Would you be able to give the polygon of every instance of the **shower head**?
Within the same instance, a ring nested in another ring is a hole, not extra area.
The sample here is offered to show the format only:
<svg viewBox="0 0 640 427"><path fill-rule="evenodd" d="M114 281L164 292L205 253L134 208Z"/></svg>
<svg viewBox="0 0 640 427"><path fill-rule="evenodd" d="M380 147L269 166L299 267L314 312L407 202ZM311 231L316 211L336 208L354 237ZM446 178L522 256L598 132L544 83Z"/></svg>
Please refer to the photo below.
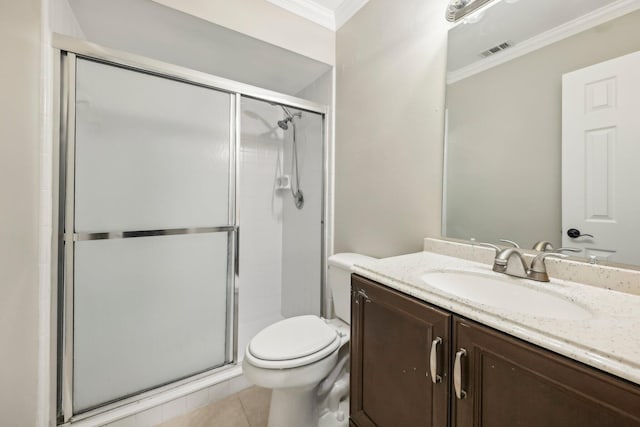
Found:
<svg viewBox="0 0 640 427"><path fill-rule="evenodd" d="M288 130L289 126L289 122L292 122L295 117L301 118L302 114L301 112L291 113L291 111L285 106L280 104L272 103L270 104L272 105L281 107L286 116L286 118L282 120L279 120L277 123L280 128L284 130Z"/></svg>
<svg viewBox="0 0 640 427"><path fill-rule="evenodd" d="M292 119L290 118L286 118L288 119L281 120L277 122L278 126L282 129L284 130L288 130L288 122Z"/></svg>

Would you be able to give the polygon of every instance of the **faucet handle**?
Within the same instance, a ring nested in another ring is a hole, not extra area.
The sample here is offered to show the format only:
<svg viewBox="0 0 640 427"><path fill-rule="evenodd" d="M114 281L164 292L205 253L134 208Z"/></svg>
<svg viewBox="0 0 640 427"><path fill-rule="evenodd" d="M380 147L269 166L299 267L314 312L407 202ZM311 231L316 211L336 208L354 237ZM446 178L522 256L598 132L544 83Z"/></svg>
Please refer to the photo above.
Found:
<svg viewBox="0 0 640 427"><path fill-rule="evenodd" d="M533 260L531 266L531 271L542 272L546 272L546 268L544 262L545 259L550 257L553 258L567 258L568 256L560 253L550 252L544 252L537 255Z"/></svg>
<svg viewBox="0 0 640 427"><path fill-rule="evenodd" d="M477 246L489 248L496 250L495 251L496 256L502 249L496 245L488 243L473 243L472 246Z"/></svg>
<svg viewBox="0 0 640 427"><path fill-rule="evenodd" d="M511 245L515 248L520 248L519 244L513 241L505 239L499 239L500 242L503 242Z"/></svg>
<svg viewBox="0 0 640 427"><path fill-rule="evenodd" d="M551 243L551 242L543 240L540 240L542 241L538 241L533 247L533 251L534 250L541 252L553 251L553 247Z"/></svg>
<svg viewBox="0 0 640 427"><path fill-rule="evenodd" d="M568 256L560 253L550 252L543 252L536 256L532 261L531 266L527 274L529 278L534 280L548 282L549 279L545 263L545 259L550 257L553 258L566 258Z"/></svg>
<svg viewBox="0 0 640 427"><path fill-rule="evenodd" d="M570 252L577 253L582 252L582 249L578 248L570 247L562 247L560 248L554 249L553 252L557 253L566 252Z"/></svg>

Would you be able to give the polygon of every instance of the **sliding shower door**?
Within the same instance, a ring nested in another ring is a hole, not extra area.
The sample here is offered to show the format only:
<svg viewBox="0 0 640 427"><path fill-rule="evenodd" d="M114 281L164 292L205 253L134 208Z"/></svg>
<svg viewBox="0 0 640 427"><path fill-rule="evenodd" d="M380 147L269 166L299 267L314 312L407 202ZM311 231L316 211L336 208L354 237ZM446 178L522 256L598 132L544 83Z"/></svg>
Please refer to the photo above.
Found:
<svg viewBox="0 0 640 427"><path fill-rule="evenodd" d="M68 115L64 183L66 203L64 227L65 262L64 291L66 367L63 403L74 415L233 362L233 274L235 239L235 95L190 83L69 55L66 62Z"/></svg>

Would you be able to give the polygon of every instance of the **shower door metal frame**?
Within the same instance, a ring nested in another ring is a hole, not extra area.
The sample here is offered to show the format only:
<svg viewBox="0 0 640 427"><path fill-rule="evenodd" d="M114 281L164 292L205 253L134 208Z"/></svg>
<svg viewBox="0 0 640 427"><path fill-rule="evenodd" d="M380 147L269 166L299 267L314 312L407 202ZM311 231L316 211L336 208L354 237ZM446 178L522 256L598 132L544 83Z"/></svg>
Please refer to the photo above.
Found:
<svg viewBox="0 0 640 427"><path fill-rule="evenodd" d="M65 36L53 34L54 60L59 73L60 90L54 90L55 111L59 109L59 134L54 137L54 152L59 157L53 161L56 173L54 192L57 196L57 210L54 205L54 245L57 249L57 259L53 259L53 270L58 280L58 302L54 305L56 312L58 340L53 342L53 354L57 354L57 386L52 401L57 409L58 423L62 424L87 418L231 368L238 364L238 280L240 276L239 244L240 220L239 200L241 108L241 97L244 96L319 114L323 121L322 149L323 153L321 271L321 313L325 316L325 288L326 262L329 238L326 234L327 203L329 183L328 140L328 106L189 69L136 55L103 47L92 43ZM78 58L85 59L223 92L230 94L230 123L229 226L198 229L135 231L116 233L74 234L75 156L75 100L76 64ZM74 243L79 240L141 237L155 235L186 234L228 231L228 266L226 359L223 365L78 414L73 414L73 297Z"/></svg>
<svg viewBox="0 0 640 427"><path fill-rule="evenodd" d="M227 288L225 340L225 358L222 365L207 369L201 373L186 377L193 379L204 373L208 374L226 367L236 362L236 334L233 327L237 315L235 311L235 263L237 240L235 179L237 166L236 155L236 134L235 115L237 98L232 93L226 92L229 97L229 183L228 187L229 205L227 215L227 225L209 227L150 230L131 230L116 232L92 233L75 233L75 140L75 105L76 71L78 58L89 60L94 59L68 52L61 53L62 85L61 109L63 125L61 129L60 142L60 220L58 227L62 231L59 244L62 276L61 294L63 298L62 369L58 420L64 422L88 417L139 398L150 390L158 390L162 385L136 393L132 396L82 411L79 415L73 413L73 370L74 334L73 328L74 318L74 278L75 242L90 240L123 239L158 236L184 235L206 233L227 233ZM121 68L130 69L119 64L111 64L105 61L98 61ZM167 78L156 73L145 73L152 75ZM146 72L134 68L133 72Z"/></svg>

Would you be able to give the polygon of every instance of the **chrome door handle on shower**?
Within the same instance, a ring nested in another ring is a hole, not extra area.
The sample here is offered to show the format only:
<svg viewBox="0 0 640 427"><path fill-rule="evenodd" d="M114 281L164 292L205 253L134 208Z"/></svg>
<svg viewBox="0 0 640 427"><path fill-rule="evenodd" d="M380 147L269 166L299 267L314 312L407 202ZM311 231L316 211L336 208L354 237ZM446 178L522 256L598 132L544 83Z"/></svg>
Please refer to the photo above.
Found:
<svg viewBox="0 0 640 427"><path fill-rule="evenodd" d="M438 384L442 382L442 377L438 373L438 346L443 343L441 337L436 337L432 342L430 354L430 372L432 381L434 384Z"/></svg>
<svg viewBox="0 0 640 427"><path fill-rule="evenodd" d="M240 244L240 227L236 225L235 230L235 249L234 258L235 275L239 277L239 271L240 263L239 258L240 248L239 250Z"/></svg>
<svg viewBox="0 0 640 427"><path fill-rule="evenodd" d="M456 354L454 365L454 388L456 396L459 400L466 398L467 393L462 388L462 370L461 361L462 357L467 356L467 349L461 348Z"/></svg>

